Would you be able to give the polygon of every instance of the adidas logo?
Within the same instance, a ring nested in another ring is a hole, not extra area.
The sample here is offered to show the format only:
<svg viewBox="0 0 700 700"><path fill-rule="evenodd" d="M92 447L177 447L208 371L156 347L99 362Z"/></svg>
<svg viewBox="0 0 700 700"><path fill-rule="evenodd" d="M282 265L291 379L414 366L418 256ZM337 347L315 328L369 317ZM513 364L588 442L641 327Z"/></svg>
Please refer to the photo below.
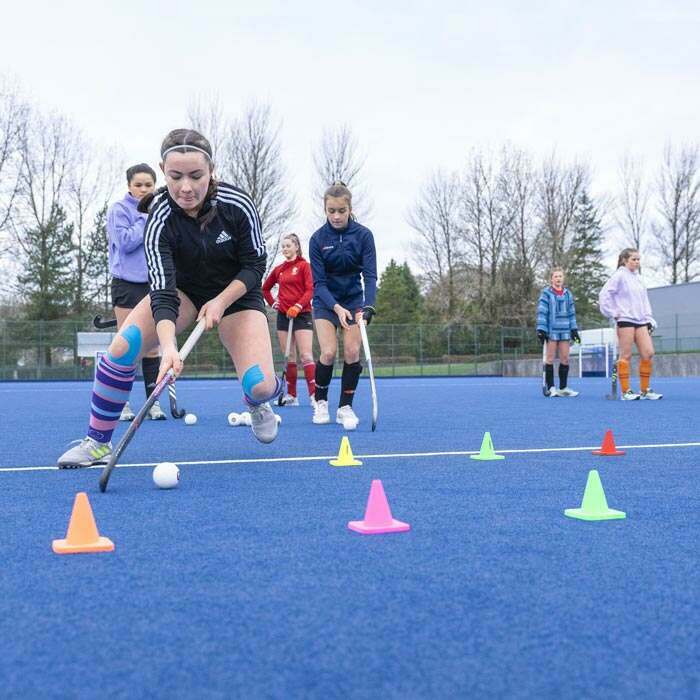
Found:
<svg viewBox="0 0 700 700"><path fill-rule="evenodd" d="M220 244L233 239L231 237L226 231L222 231L219 235L216 240L216 244Z"/></svg>

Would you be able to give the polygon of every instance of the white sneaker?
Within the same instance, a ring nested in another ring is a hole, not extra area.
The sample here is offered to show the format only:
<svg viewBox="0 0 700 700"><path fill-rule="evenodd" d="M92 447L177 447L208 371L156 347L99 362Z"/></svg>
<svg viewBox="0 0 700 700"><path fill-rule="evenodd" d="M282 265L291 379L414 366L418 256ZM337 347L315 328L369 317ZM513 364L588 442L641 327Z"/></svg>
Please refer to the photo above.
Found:
<svg viewBox="0 0 700 700"><path fill-rule="evenodd" d="M161 407L158 400L156 400L149 410L147 416L151 420L166 420L166 416Z"/></svg>
<svg viewBox="0 0 700 700"><path fill-rule="evenodd" d="M640 394L635 393L633 390L629 389L629 390L625 392L621 395L621 399L626 401L633 400L639 400L640 398Z"/></svg>
<svg viewBox="0 0 700 700"><path fill-rule="evenodd" d="M568 387L564 387L566 388L560 389L558 391L558 395L562 397L575 397L579 395L579 392L571 389Z"/></svg>
<svg viewBox="0 0 700 700"><path fill-rule="evenodd" d="M663 395L654 391L649 387L646 392L642 392L639 399L648 400L658 400L664 397Z"/></svg>
<svg viewBox="0 0 700 700"><path fill-rule="evenodd" d="M85 437L82 441L67 451L58 459L57 464L60 469L69 469L93 466L99 464L105 464L108 462L112 452L112 443L101 443L89 437Z"/></svg>
<svg viewBox="0 0 700 700"><path fill-rule="evenodd" d="M299 406L298 397L294 396L290 394L286 394L283 399L282 404L284 406Z"/></svg>
<svg viewBox="0 0 700 700"><path fill-rule="evenodd" d="M557 389L553 386L551 388L550 386L547 396L550 397L554 398L555 397L559 397L560 395Z"/></svg>
<svg viewBox="0 0 700 700"><path fill-rule="evenodd" d="M277 435L279 423L268 401L258 406L250 406L251 425L254 436L261 442L266 444L274 441Z"/></svg>
<svg viewBox="0 0 700 700"><path fill-rule="evenodd" d="M135 420L135 414L131 408L128 402L124 406L120 415L119 420L129 422Z"/></svg>
<svg viewBox="0 0 700 700"><path fill-rule="evenodd" d="M336 415L336 423L341 424L345 430L355 430L359 423L359 419L350 405L345 405L338 408Z"/></svg>
<svg viewBox="0 0 700 700"><path fill-rule="evenodd" d="M330 423L330 418L328 408L328 404L327 400L317 400L314 409L314 414L312 420L313 424L326 424Z"/></svg>
<svg viewBox="0 0 700 700"><path fill-rule="evenodd" d="M313 410L316 406L316 401L314 396L312 394L309 398L309 403Z"/></svg>

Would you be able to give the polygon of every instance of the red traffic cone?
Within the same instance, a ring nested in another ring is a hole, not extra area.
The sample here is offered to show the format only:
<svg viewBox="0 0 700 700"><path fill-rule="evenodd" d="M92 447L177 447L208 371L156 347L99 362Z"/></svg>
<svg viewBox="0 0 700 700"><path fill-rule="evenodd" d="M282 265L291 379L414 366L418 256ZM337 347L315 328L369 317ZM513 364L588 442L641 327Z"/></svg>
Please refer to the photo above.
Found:
<svg viewBox="0 0 700 700"><path fill-rule="evenodd" d="M606 456L620 456L625 454L625 452L617 449L615 443L612 431L609 428L606 432L600 449L592 451L592 454Z"/></svg>
<svg viewBox="0 0 700 700"><path fill-rule="evenodd" d="M379 534L395 532L404 532L410 530L410 525L394 519L385 494L381 480L372 480L364 521L351 521L347 524L349 529L362 534Z"/></svg>

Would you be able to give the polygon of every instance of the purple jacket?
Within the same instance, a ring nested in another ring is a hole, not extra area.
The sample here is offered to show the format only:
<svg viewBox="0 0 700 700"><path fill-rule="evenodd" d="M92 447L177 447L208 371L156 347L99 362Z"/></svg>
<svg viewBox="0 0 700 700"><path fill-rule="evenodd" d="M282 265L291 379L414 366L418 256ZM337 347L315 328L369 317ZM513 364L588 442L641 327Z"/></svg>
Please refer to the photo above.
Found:
<svg viewBox="0 0 700 700"><path fill-rule="evenodd" d="M113 277L132 282L143 283L148 281L148 274L144 246L144 233L147 215L137 211L138 200L128 192L123 199L111 205L108 211L107 222L107 228L109 240L109 264L110 272Z"/></svg>
<svg viewBox="0 0 700 700"><path fill-rule="evenodd" d="M652 313L646 289L639 274L621 265L604 286L599 295L599 304L600 310L603 315L616 321L631 322L640 324L655 323L652 317Z"/></svg>

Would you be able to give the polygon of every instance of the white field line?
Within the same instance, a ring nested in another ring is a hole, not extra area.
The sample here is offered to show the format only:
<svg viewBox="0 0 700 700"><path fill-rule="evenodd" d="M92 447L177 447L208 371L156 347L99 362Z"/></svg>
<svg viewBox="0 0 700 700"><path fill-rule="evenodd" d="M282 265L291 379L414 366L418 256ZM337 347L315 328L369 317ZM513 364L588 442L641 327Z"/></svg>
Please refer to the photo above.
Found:
<svg viewBox="0 0 700 700"><path fill-rule="evenodd" d="M176 462L181 466L216 465L257 464L268 464L290 462L327 461L336 458L336 455L308 456L240 459L182 461ZM447 451L400 453L368 454L354 454L357 459L382 459L415 458L456 456L466 456L478 454L478 449L468 451ZM529 448L521 449L498 449L497 454L517 454L571 452L587 452L599 449L600 445L580 447ZM618 449L624 450L633 449L655 449L693 447L700 447L700 442L682 442L680 443L662 443L627 445L616 445ZM59 469L55 466L28 466L26 467L1 467L0 472L16 472L55 471ZM120 468L133 467L153 467L158 463L127 463L116 465ZM103 469L102 464L89 469Z"/></svg>

